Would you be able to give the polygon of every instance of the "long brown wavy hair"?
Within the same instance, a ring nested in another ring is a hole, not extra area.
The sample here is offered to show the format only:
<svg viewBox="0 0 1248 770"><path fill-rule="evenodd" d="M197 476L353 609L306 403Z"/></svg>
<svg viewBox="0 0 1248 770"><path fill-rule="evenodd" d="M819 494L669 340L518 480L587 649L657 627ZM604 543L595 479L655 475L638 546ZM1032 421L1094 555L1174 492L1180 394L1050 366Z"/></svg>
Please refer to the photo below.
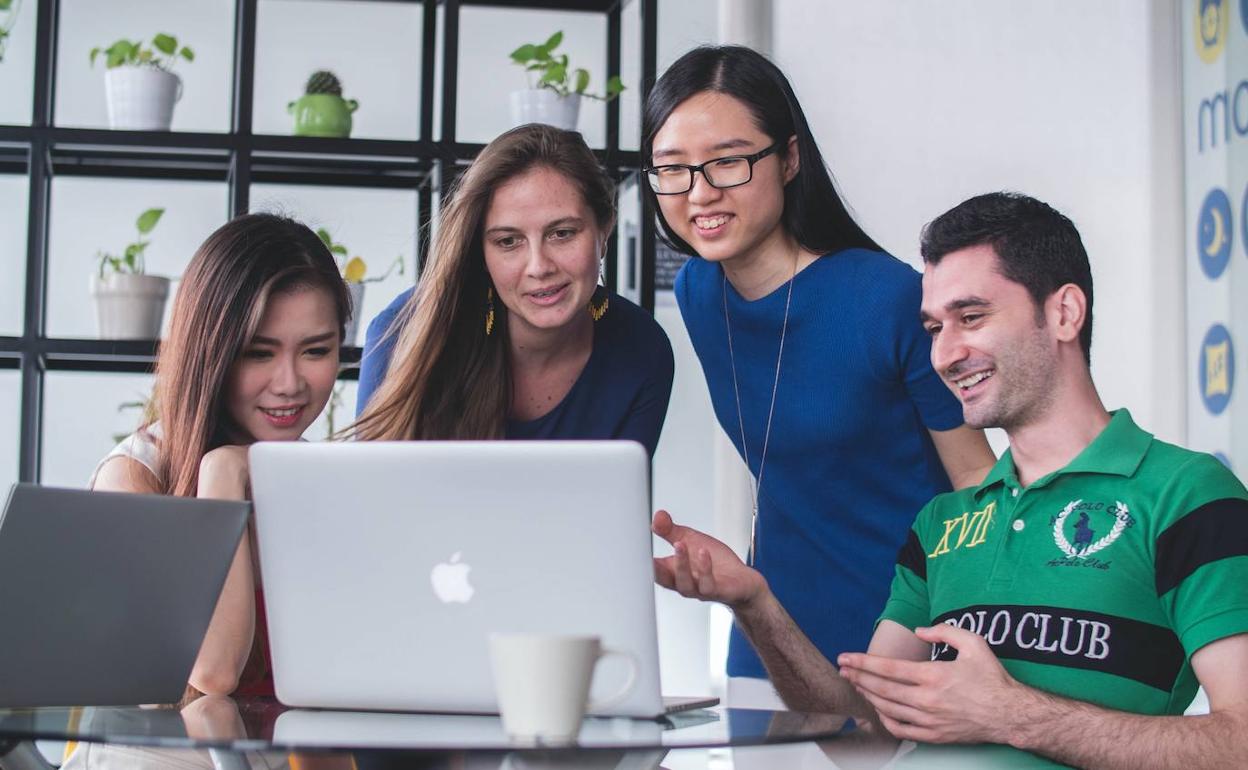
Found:
<svg viewBox="0 0 1248 770"><path fill-rule="evenodd" d="M231 367L257 330L270 296L299 287L325 289L333 299L339 321L340 340L351 312L349 294L332 255L317 235L298 221L272 214L249 214L235 218L212 233L191 258L175 297L168 336L162 341L157 362L154 396L142 429L159 419L163 438L160 442L158 477L166 494L193 497L197 492L200 461L207 452L231 442L229 413L225 406L225 383Z"/></svg>
<svg viewBox="0 0 1248 770"><path fill-rule="evenodd" d="M508 131L487 145L455 184L444 207L431 258L416 289L387 334L399 335L386 376L349 434L364 440L455 439L490 439L502 437L512 396L506 308L495 296L493 333L487 335L484 323L488 290L494 288L485 265L482 229L493 191L510 180L540 166L562 174L578 189L603 235L613 229L615 214L615 187L579 133L531 123Z"/></svg>

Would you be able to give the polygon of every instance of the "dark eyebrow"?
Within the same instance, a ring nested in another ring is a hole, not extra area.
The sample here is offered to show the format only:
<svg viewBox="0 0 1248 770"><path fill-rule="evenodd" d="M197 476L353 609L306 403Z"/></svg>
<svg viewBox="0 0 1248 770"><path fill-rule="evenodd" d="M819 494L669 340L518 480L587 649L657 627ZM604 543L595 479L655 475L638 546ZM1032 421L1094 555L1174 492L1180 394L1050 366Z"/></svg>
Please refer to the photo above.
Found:
<svg viewBox="0 0 1248 770"><path fill-rule="evenodd" d="M978 296L970 296L956 299L949 302L943 307L946 312L952 312L969 308L991 307L991 302ZM927 323L937 320L925 310L920 310L920 319L921 323Z"/></svg>
<svg viewBox="0 0 1248 770"><path fill-rule="evenodd" d="M521 232L518 228L507 226L496 226L486 230L484 234L486 235L508 233L516 233Z"/></svg>
<svg viewBox="0 0 1248 770"><path fill-rule="evenodd" d="M991 301L972 295L970 296L956 299L946 303L945 310L949 312L974 307L986 307L991 306Z"/></svg>
<svg viewBox="0 0 1248 770"><path fill-rule="evenodd" d="M727 150L744 148L748 148L754 143L744 138L735 138L714 144L710 149L712 151ZM652 162L657 163L658 160L671 156L684 154L684 151L678 148L665 148L652 151Z"/></svg>
<svg viewBox="0 0 1248 770"><path fill-rule="evenodd" d="M581 217L569 216L554 220L546 224L542 229L547 230L562 226L584 226L584 221ZM485 235L512 233L521 233L522 231L518 228L506 225L501 225L490 228L485 231Z"/></svg>
<svg viewBox="0 0 1248 770"><path fill-rule="evenodd" d="M332 331L308 337L300 341L301 345L313 344L330 340L337 335L337 331ZM273 346L280 346L281 342L275 339L257 335L252 338L252 344L257 344Z"/></svg>

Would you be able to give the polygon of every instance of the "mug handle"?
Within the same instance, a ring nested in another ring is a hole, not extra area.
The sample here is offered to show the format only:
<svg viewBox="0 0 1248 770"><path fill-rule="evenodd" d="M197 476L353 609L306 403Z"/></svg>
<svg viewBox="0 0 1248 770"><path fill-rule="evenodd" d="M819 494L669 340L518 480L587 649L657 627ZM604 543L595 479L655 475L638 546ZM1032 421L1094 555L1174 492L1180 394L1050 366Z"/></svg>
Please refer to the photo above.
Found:
<svg viewBox="0 0 1248 770"><path fill-rule="evenodd" d="M610 648L603 648L594 664L608 656L615 655L626 658L629 663L629 674L626 682L616 694L598 701L592 701L586 706L588 713L612 707L623 701L632 691L636 683L640 666L638 660L632 653L622 650Z"/></svg>
<svg viewBox="0 0 1248 770"><path fill-rule="evenodd" d="M175 75L177 83L177 87L174 101L175 103L180 102L183 94L183 82L180 76Z"/></svg>
<svg viewBox="0 0 1248 770"><path fill-rule="evenodd" d="M357 100L349 99L344 101L349 113L353 113L357 110L359 105Z"/></svg>

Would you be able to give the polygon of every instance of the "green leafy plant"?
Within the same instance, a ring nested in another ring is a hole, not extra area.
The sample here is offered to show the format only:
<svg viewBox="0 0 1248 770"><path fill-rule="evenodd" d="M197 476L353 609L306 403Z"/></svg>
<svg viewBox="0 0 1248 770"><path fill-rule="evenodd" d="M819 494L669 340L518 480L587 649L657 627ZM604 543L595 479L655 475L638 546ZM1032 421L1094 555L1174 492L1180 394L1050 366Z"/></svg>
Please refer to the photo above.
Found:
<svg viewBox="0 0 1248 770"><path fill-rule="evenodd" d="M145 211L137 217L136 224L138 235L136 241L126 245L120 256L101 251L96 254L99 261L99 274L101 279L109 268L115 273L127 273L140 274L144 273L144 253L150 242L143 237L151 233L165 211L163 208L153 208Z"/></svg>
<svg viewBox="0 0 1248 770"><path fill-rule="evenodd" d="M342 97L342 83L332 71L318 70L310 76L305 86L305 94L329 94Z"/></svg>
<svg viewBox="0 0 1248 770"><path fill-rule="evenodd" d="M122 414L133 411L138 410L144 419L152 417L152 393L145 394L139 393L135 400L123 402L117 406L117 413ZM121 443L130 433L115 433L111 436L114 443Z"/></svg>
<svg viewBox="0 0 1248 770"><path fill-rule="evenodd" d="M0 0L0 62L2 62L4 57L7 41L16 22L17 15L21 4L20 0Z"/></svg>
<svg viewBox="0 0 1248 770"><path fill-rule="evenodd" d="M554 55L554 51L563 41L563 31L557 31L541 44L524 44L510 54L511 60L530 74L530 84L538 88L548 88L563 96L575 94L603 101L609 101L617 97L625 88L618 76L612 76L607 82L604 96L586 92L591 81L589 72L582 68L570 70L567 54ZM540 73L536 85L532 81L532 73Z"/></svg>
<svg viewBox="0 0 1248 770"><path fill-rule="evenodd" d="M359 256L349 257L350 251L346 246L335 241L329 231L325 228L320 228L316 231L318 236L339 262L344 280L349 283L367 283L384 281L397 267L399 275L405 275L405 264L401 254L391 263L384 273L379 276L365 278L368 264Z"/></svg>
<svg viewBox="0 0 1248 770"><path fill-rule="evenodd" d="M176 37L163 33L157 33L148 47L142 40L133 41L126 39L119 39L106 48L96 47L90 51L90 61L93 67L100 53L105 54L105 65L109 69L125 66L148 66L167 71L172 71L174 65L179 58L194 62L194 51L185 45L180 47Z"/></svg>
<svg viewBox="0 0 1248 770"><path fill-rule="evenodd" d="M339 412L345 405L344 391L345 389L345 383L339 382L333 388L325 409L326 425L325 440L334 440L336 431L336 420Z"/></svg>

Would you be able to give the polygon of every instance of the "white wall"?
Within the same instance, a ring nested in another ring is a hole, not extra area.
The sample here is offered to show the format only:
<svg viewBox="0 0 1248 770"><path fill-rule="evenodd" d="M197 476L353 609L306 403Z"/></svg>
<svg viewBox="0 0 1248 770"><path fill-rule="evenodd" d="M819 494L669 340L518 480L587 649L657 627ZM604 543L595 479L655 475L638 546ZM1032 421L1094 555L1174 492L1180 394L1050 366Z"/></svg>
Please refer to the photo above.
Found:
<svg viewBox="0 0 1248 770"><path fill-rule="evenodd" d="M1091 260L1096 290L1093 372L1108 407L1128 406L1140 423L1169 441L1184 439L1182 214L1176 18L1171 0L1063 0L1043 3L991 0L944 0L940 3L877 0L870 3L775 0L775 58L790 77L844 196L868 231L889 250L916 265L920 226L967 197L990 190L1013 189L1038 197L1070 216L1081 232Z"/></svg>
<svg viewBox="0 0 1248 770"><path fill-rule="evenodd" d="M5 174L0 176L0 235L0 283L0 336L18 336L22 333L29 194L28 177Z"/></svg>

